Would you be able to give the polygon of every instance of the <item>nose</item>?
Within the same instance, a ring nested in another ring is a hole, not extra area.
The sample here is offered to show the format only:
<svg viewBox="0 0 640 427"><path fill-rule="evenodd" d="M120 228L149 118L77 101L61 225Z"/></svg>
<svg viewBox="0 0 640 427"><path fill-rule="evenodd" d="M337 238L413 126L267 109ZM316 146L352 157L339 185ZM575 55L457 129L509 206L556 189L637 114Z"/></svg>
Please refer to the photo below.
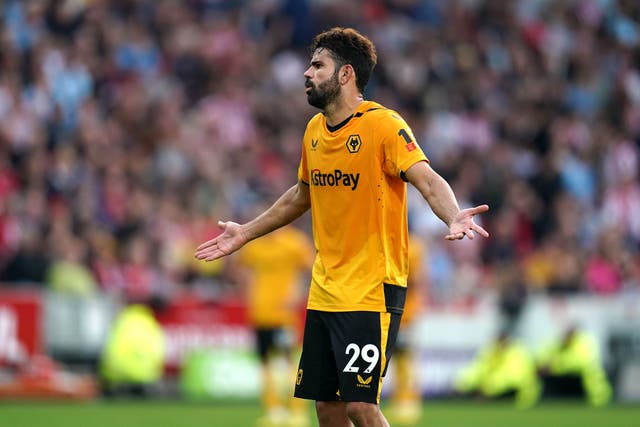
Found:
<svg viewBox="0 0 640 427"><path fill-rule="evenodd" d="M304 72L303 76L308 79L311 79L312 75L312 67L310 67Z"/></svg>

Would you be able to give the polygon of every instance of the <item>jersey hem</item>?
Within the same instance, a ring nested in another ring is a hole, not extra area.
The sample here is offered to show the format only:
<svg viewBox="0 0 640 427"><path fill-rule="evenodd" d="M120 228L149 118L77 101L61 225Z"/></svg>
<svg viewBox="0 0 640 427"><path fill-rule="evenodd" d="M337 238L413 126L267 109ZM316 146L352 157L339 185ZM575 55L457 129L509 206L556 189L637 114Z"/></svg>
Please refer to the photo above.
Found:
<svg viewBox="0 0 640 427"><path fill-rule="evenodd" d="M372 312L383 313L387 312L386 307L374 308L370 306L356 306L336 307L338 306L330 307L324 306L320 307L313 305L307 305L307 309L316 311L333 312L352 312L357 311Z"/></svg>

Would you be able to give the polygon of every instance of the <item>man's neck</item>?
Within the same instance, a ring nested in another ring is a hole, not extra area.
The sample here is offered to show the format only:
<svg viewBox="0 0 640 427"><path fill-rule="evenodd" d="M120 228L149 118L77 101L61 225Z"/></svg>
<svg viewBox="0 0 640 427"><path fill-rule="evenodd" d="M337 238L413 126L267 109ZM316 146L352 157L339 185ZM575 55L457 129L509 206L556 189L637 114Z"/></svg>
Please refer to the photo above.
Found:
<svg viewBox="0 0 640 427"><path fill-rule="evenodd" d="M336 102L327 106L324 111L327 123L330 126L335 126L342 122L355 113L358 107L363 101L362 95L358 94L358 95L345 98L340 98L336 100Z"/></svg>

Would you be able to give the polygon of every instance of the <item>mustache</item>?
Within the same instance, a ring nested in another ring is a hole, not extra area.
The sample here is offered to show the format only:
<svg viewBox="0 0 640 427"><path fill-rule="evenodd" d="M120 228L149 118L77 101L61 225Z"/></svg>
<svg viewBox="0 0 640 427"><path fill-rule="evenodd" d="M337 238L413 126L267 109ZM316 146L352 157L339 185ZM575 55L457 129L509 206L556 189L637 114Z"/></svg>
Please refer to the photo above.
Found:
<svg viewBox="0 0 640 427"><path fill-rule="evenodd" d="M307 79L306 81L305 79L305 87L308 87L313 88L314 86L314 85L311 81Z"/></svg>

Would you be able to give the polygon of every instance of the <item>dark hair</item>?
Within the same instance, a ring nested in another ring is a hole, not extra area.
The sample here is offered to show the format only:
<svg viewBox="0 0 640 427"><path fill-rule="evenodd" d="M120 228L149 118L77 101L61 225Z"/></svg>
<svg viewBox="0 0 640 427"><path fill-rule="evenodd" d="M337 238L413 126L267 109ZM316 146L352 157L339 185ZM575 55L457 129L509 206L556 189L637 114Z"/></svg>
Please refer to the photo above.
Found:
<svg viewBox="0 0 640 427"><path fill-rule="evenodd" d="M370 78L373 69L377 62L377 54L374 44L366 37L354 29L350 28L334 27L315 36L310 46L311 53L315 52L317 49L324 48L330 51L330 55L336 64L336 71L343 65L350 64L354 69L356 77L356 85L362 93Z"/></svg>

